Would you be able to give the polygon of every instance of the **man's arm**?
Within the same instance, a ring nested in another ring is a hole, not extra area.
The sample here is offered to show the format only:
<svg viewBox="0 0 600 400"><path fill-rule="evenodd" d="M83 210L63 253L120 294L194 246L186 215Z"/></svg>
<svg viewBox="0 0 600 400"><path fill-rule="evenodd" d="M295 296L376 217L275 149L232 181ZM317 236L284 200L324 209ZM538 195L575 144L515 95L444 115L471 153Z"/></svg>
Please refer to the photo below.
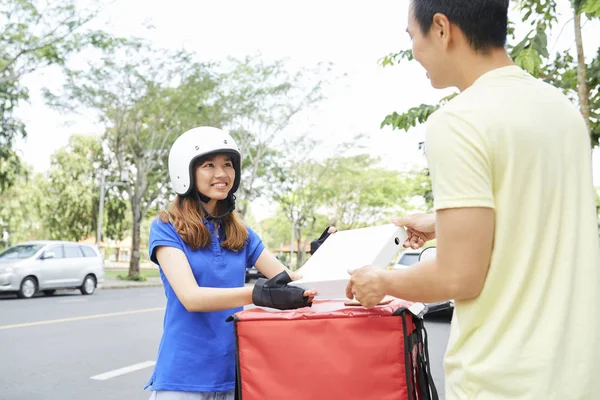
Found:
<svg viewBox="0 0 600 400"><path fill-rule="evenodd" d="M382 271L380 279L387 294L410 301L433 302L452 300L465 300L475 298L480 294L484 284L491 258L494 237L495 211L490 208L476 207L474 208L458 208L438 210L436 221L436 231L438 247L436 259L422 262L414 265L407 270Z"/></svg>
<svg viewBox="0 0 600 400"><path fill-rule="evenodd" d="M494 181L490 154L491 146L484 131L478 130L469 120L455 112L442 109L429 118L426 141L426 153L430 170L436 216L435 232L438 249L435 261L422 262L404 271L384 271L371 268L366 268L351 272L352 276L346 293L349 298L353 296L365 306L374 306L386 294L412 301L431 302L472 299L478 297L483 288L491 260L495 227L495 214ZM413 241L409 243L419 245L420 241Z"/></svg>

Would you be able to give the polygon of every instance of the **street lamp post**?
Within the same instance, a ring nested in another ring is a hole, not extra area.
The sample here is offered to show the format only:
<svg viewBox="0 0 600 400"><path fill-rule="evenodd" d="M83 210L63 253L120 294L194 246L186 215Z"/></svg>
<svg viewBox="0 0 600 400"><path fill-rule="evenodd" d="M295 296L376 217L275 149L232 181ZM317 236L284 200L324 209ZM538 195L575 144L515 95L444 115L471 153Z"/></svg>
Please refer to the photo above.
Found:
<svg viewBox="0 0 600 400"><path fill-rule="evenodd" d="M105 190L106 190L105 185L105 175L102 173L100 183L100 193L99 208L97 226L97 230L96 245L100 248L101 237L102 231L103 210L104 206Z"/></svg>

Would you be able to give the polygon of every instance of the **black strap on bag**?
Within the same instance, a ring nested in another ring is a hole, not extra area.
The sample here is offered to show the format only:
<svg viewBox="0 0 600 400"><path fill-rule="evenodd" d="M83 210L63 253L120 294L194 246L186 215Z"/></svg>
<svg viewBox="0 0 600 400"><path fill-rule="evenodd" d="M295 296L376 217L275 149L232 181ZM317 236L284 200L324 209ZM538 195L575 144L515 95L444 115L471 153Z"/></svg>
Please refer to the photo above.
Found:
<svg viewBox="0 0 600 400"><path fill-rule="evenodd" d="M424 325L423 316L426 309L424 306L422 311L418 312L405 308L397 310L394 315L398 315L402 317L403 323L405 350L406 379L408 388L409 400L439 400L439 396L430 369L430 361L428 349L428 336ZM414 330L409 336L408 331L406 313L411 311Z"/></svg>
<svg viewBox="0 0 600 400"><path fill-rule="evenodd" d="M235 392L234 400L242 400L242 386L239 355L239 344L238 325L237 327L238 322L237 318L234 314L227 319L227 322L232 322L232 320L234 324L235 344L236 350L235 354L236 374L235 385L234 394Z"/></svg>
<svg viewBox="0 0 600 400"><path fill-rule="evenodd" d="M430 370L430 360L428 348L428 335L422 318L414 318L413 321L416 327L416 331L419 343L417 347L417 351L418 375L421 382L421 394L427 397L424 399L439 400L439 396Z"/></svg>

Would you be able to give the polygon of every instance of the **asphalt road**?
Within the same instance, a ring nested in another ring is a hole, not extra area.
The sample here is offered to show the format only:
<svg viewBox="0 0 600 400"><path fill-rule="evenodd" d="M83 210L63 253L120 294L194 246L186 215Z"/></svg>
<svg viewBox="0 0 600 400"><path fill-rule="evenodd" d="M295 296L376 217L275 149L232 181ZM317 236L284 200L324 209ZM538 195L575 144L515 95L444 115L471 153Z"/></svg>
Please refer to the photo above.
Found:
<svg viewBox="0 0 600 400"><path fill-rule="evenodd" d="M135 288L131 289L99 290L92 296L82 296L77 292L62 292L50 297L43 296L23 301L12 297L0 297L0 398L4 400L92 400L101 399L138 400L148 399L150 392L141 390L151 374L162 329L163 310L165 302L162 288ZM430 338L430 355L432 359L432 373L443 398L442 358L448 335L448 324L446 320L426 322Z"/></svg>

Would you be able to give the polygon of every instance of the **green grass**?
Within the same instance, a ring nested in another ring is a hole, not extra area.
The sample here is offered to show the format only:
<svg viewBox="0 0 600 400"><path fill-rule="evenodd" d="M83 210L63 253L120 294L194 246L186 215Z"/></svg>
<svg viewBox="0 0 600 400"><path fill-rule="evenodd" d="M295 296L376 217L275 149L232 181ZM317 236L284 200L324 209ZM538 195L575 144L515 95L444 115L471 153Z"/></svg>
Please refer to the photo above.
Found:
<svg viewBox="0 0 600 400"><path fill-rule="evenodd" d="M122 279L127 279L128 275L128 269L105 269L105 279L113 280ZM158 269L140 269L140 277L144 280L151 277L159 277L160 275Z"/></svg>

